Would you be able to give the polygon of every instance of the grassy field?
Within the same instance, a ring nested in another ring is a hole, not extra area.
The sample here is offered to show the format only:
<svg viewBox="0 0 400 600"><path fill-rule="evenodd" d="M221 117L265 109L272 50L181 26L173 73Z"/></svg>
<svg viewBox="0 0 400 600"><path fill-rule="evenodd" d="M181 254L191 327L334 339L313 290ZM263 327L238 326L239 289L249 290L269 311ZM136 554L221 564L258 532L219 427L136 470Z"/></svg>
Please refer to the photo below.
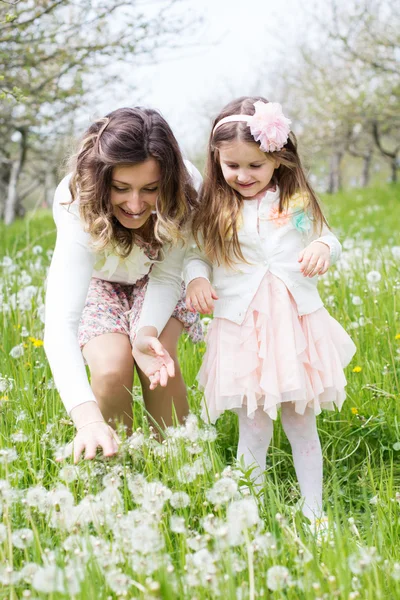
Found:
<svg viewBox="0 0 400 600"><path fill-rule="evenodd" d="M295 509L299 494L288 443L278 423L267 461L267 484L264 497L257 497L245 474L234 463L238 428L234 416L226 413L213 428L197 420L201 398L194 381L205 347L182 339L180 353L192 411L186 425L169 430L162 445L154 440L143 413L139 388L134 388L136 432L126 441L116 459L60 464L54 461L60 447L73 437L73 428L56 393L43 348L43 286L55 236L51 215L43 211L8 228L0 227L0 419L0 598L47 598L106 599L110 598L255 599L400 599L400 400L399 391L400 369L400 186L354 191L326 198L329 220L344 245L340 263L321 278L320 291L331 314L348 330L357 345L358 352L346 372L348 397L341 413L323 413L318 419L325 464L324 503L332 525L329 534L318 540L307 531L301 513Z"/></svg>

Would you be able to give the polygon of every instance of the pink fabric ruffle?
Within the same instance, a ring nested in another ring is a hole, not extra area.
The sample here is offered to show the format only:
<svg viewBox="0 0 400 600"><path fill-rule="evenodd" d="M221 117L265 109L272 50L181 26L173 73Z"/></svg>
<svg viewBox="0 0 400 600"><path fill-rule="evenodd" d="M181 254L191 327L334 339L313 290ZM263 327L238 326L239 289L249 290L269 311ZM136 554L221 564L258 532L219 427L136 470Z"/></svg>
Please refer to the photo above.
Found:
<svg viewBox="0 0 400 600"><path fill-rule="evenodd" d="M203 409L203 419L213 422L226 410L247 405L247 414L252 419L258 406L262 406L265 412L274 420L277 416L277 410L282 402L294 402L296 412L303 414L307 406L312 407L317 415L323 408L333 410L335 405L340 410L344 401L346 381L343 368L348 365L356 350L354 343L339 323L323 308L299 318L295 301L282 281L271 273L267 273L249 307L244 321L241 326L226 319L216 318L211 322L207 336L207 350L198 376L199 386L204 391L206 405Z"/></svg>

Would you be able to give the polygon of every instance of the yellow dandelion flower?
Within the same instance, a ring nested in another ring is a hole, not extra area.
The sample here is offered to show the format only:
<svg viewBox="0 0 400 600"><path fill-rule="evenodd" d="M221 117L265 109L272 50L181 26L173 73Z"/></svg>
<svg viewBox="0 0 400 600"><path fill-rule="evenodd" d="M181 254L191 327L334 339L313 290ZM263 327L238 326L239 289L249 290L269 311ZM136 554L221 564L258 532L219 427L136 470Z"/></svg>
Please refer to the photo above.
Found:
<svg viewBox="0 0 400 600"><path fill-rule="evenodd" d="M362 367L358 366L356 366L353 368L353 372L356 373L360 373L362 371Z"/></svg>
<svg viewBox="0 0 400 600"><path fill-rule="evenodd" d="M358 410L356 407L352 407L351 410L352 414L357 415L359 411Z"/></svg>
<svg viewBox="0 0 400 600"><path fill-rule="evenodd" d="M396 334L395 338L396 340L400 340L400 333Z"/></svg>
<svg viewBox="0 0 400 600"><path fill-rule="evenodd" d="M5 396L0 397L0 401L8 401L9 399L7 395L3 395Z"/></svg>
<svg viewBox="0 0 400 600"><path fill-rule="evenodd" d="M29 341L35 346L33 347L39 347L43 346L44 343L43 340L32 337L28 337Z"/></svg>

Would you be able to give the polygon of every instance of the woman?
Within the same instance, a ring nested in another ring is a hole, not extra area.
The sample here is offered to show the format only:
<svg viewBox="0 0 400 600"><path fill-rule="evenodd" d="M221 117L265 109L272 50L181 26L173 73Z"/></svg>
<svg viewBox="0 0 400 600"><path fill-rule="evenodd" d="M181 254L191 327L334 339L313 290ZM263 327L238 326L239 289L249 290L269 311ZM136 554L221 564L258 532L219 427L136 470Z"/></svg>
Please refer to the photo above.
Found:
<svg viewBox="0 0 400 600"><path fill-rule="evenodd" d="M171 425L173 408L181 422L188 411L186 391L176 358L177 342L184 327L194 341L201 339L200 318L185 309L181 275L185 241L182 235L197 197L194 187L199 187L202 178L192 164L183 161L178 144L169 126L157 111L141 108L124 108L115 111L92 124L84 135L70 174L57 187L53 209L57 230L57 241L48 277L46 299L45 349L61 398L77 429L73 445L75 463L84 450L86 459L93 458L99 445L106 457L115 454L118 448L118 439L113 428L107 424L122 420L130 433L132 421L132 387L134 371L133 346L146 409L161 426ZM91 386L87 379L84 358L91 372Z"/></svg>

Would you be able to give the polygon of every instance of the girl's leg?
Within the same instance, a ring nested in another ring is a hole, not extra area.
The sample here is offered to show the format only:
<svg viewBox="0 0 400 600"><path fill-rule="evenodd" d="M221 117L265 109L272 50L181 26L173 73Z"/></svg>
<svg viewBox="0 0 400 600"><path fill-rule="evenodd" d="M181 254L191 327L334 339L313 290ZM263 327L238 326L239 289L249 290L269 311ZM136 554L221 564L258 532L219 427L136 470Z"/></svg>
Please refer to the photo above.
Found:
<svg viewBox="0 0 400 600"><path fill-rule="evenodd" d="M132 397L131 393L133 384L134 364L130 342L128 336L118 333L107 333L91 339L83 348L83 354L88 364L91 375L91 386L105 420L115 427L116 422L122 421L127 428L127 434L130 435L132 426Z"/></svg>
<svg viewBox="0 0 400 600"><path fill-rule="evenodd" d="M142 386L144 400L146 408L151 415L161 428L168 426L173 425L173 406L180 424L189 411L187 399L186 387L182 376L177 358L177 346L183 327L182 323L174 318L170 319L159 337L160 341L173 359L175 364L175 378L170 378L166 387L159 386L154 390L149 389L150 384L149 380L139 368L137 370Z"/></svg>
<svg viewBox="0 0 400 600"><path fill-rule="evenodd" d="M303 416L295 412L295 405L289 401L282 404L281 416L283 428L291 445L293 457L294 465L300 488L304 501L303 508L303 512L306 517L313 519L322 514L322 495L323 465L322 452L316 424L316 417L314 412L311 408L307 408Z"/></svg>
<svg viewBox="0 0 400 600"><path fill-rule="evenodd" d="M239 461L242 457L247 468L255 464L257 465L252 474L252 478L256 484L263 484L266 458L268 448L272 438L273 430L273 422L261 407L256 410L253 420L247 417L247 407L244 406L234 411L238 414L239 420L239 437L237 455Z"/></svg>

